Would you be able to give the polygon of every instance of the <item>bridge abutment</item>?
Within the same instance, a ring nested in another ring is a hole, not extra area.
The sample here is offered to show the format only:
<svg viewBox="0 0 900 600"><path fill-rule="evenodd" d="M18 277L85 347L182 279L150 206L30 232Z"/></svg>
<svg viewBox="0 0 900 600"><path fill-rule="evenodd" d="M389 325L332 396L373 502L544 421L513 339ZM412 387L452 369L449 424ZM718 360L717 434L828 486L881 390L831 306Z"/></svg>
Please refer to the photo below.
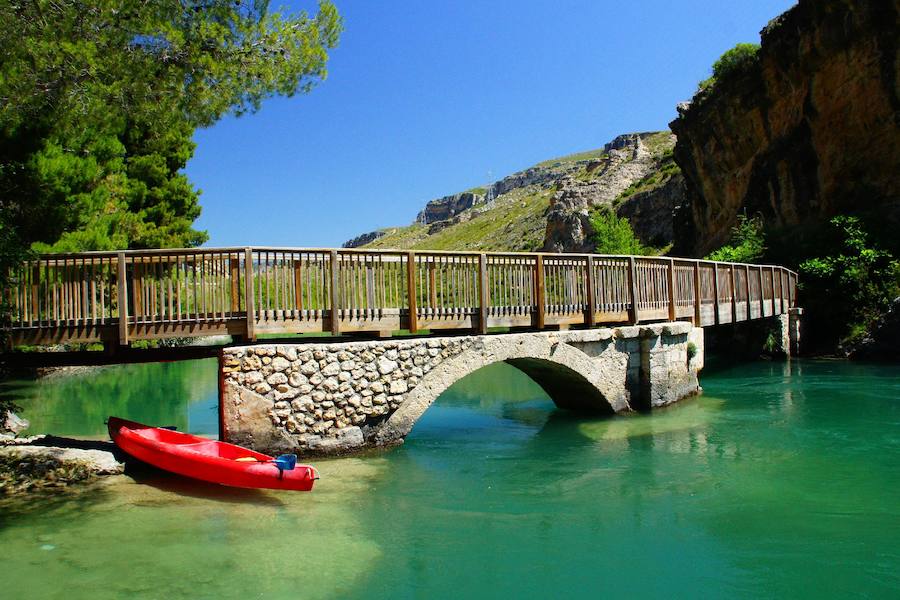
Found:
<svg viewBox="0 0 900 600"><path fill-rule="evenodd" d="M653 409L699 392L698 373L703 366L703 330L684 322L571 331L376 340L353 342L257 345L225 348L220 355L220 419L222 439L270 453L335 454L401 443L427 408L454 382L489 364L504 361L520 369L536 381L559 407L592 413L606 413Z"/></svg>

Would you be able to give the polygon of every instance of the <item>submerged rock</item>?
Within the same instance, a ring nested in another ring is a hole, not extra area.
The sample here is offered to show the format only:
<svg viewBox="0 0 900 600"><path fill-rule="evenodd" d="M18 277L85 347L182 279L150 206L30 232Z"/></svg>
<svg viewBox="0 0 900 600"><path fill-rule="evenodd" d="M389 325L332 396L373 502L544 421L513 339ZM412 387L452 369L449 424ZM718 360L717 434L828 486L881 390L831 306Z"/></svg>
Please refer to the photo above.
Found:
<svg viewBox="0 0 900 600"><path fill-rule="evenodd" d="M45 489L63 488L74 483L92 480L98 476L118 474L124 472L124 465L118 461L112 452L96 449L73 448L19 444L0 446L0 497L39 491Z"/></svg>

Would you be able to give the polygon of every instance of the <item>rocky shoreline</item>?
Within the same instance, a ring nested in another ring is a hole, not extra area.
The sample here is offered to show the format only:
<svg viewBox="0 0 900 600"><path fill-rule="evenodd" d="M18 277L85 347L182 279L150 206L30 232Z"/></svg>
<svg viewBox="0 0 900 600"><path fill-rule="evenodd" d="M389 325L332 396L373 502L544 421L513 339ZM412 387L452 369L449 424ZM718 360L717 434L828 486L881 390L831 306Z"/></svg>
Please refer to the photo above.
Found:
<svg viewBox="0 0 900 600"><path fill-rule="evenodd" d="M47 435L18 438L13 434L5 433L0 436L0 499L36 493L56 491L67 488L72 485L90 482L100 477L124 473L124 459L111 442L78 440Z"/></svg>

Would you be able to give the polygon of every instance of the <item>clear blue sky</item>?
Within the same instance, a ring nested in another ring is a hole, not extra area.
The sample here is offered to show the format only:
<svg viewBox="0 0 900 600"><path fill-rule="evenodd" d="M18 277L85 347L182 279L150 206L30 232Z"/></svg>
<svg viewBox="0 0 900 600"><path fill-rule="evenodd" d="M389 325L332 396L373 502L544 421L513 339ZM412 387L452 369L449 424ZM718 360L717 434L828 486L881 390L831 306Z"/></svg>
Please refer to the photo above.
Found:
<svg viewBox="0 0 900 600"><path fill-rule="evenodd" d="M689 98L718 55L739 42L758 42L762 26L795 3L789 0L724 1L720 0L642 0L630 2L583 1L425 2L334 0L346 23L340 45L331 55L328 78L308 95L268 100L255 115L226 119L196 134L197 149L185 172L203 191L198 226L209 231L211 245L335 246L360 233L384 226L409 224L426 201L494 180L546 159L601 146L620 132L663 130L676 115L675 104ZM292 9L316 10L313 1L286 3Z"/></svg>

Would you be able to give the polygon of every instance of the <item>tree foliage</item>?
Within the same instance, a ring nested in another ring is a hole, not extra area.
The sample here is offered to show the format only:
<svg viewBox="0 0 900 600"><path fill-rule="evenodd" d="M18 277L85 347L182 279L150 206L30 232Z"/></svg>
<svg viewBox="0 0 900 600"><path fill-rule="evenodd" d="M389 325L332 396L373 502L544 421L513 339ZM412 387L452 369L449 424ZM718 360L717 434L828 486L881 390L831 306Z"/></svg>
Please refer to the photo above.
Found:
<svg viewBox="0 0 900 600"><path fill-rule="evenodd" d="M801 284L807 299L814 301L821 311L828 311L822 321L846 327L845 335L863 331L887 308L890 301L900 294L900 262L889 252L873 243L859 218L851 216L839 216L831 219L831 237L826 243L828 254L804 260L799 267Z"/></svg>
<svg viewBox="0 0 900 600"><path fill-rule="evenodd" d="M207 235L192 227L200 213L199 192L181 172L194 150L192 132L230 113L237 115L256 110L267 96L304 93L326 76L327 51L335 46L343 23L331 2L321 2L317 15L269 13L267 0L13 0L0 4L0 236L15 236L21 245L41 250L71 250L188 246L202 244Z"/></svg>
<svg viewBox="0 0 900 600"><path fill-rule="evenodd" d="M729 243L708 255L705 259L718 261L752 263L762 258L766 250L765 237L762 220L758 217L748 217L742 214L738 216L738 222L732 229Z"/></svg>
<svg viewBox="0 0 900 600"><path fill-rule="evenodd" d="M591 216L591 225L593 229L593 239L596 245L595 252L600 254L623 255L648 255L657 254L655 249L644 245L635 234L628 220L617 216L612 210L602 209L594 212Z"/></svg>

